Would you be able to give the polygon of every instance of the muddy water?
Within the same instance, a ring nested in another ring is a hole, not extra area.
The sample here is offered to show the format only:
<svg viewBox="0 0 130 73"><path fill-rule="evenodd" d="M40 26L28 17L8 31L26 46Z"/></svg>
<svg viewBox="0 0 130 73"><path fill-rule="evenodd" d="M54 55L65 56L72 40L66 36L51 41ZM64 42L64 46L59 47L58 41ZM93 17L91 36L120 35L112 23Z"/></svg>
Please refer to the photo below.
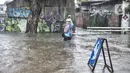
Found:
<svg viewBox="0 0 130 73"><path fill-rule="evenodd" d="M130 38L129 34L125 35L99 32L88 32L85 30L81 29L77 29L76 32L76 33L71 41L63 42L63 40L61 36L61 34L53 33L55 34L44 33L46 34L40 34L34 35L32 36L28 34L16 33L1 33L0 36L0 73L92 73L87 65L87 63L89 58L90 52L91 54L91 49L95 42L98 37L101 37L109 39L108 40L109 45L112 59L114 69L114 73L130 73ZM110 73L107 69L103 70L103 66L104 64L102 56L102 54L101 54L98 61L96 68L94 73ZM106 57L108 58L107 54Z"/></svg>

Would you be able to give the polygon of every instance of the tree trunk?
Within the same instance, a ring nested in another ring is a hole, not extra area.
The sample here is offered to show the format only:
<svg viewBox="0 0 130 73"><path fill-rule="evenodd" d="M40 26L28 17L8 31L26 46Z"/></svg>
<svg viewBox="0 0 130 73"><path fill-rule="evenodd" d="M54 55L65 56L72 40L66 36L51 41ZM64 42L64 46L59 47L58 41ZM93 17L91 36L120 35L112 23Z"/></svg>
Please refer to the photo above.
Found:
<svg viewBox="0 0 130 73"><path fill-rule="evenodd" d="M34 33L32 34L37 33L37 28L40 14L42 10L40 3L40 0L32 0L34 1L30 1L30 11L31 11L29 15L27 20L26 33Z"/></svg>

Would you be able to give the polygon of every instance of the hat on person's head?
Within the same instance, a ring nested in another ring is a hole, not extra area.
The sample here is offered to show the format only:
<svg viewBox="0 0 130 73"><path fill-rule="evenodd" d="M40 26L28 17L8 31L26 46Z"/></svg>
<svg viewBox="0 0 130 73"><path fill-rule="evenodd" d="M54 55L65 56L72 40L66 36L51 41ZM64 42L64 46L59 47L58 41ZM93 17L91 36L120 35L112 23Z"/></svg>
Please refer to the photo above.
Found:
<svg viewBox="0 0 130 73"><path fill-rule="evenodd" d="M66 19L66 22L71 22L71 19Z"/></svg>
<svg viewBox="0 0 130 73"><path fill-rule="evenodd" d="M68 17L71 17L71 15L68 15Z"/></svg>

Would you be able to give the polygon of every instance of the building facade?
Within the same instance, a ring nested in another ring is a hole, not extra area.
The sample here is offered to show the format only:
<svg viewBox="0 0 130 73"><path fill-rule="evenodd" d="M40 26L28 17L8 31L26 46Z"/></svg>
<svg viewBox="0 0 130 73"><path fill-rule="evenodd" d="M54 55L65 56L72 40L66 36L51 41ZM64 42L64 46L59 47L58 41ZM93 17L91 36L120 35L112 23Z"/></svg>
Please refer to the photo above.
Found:
<svg viewBox="0 0 130 73"><path fill-rule="evenodd" d="M87 2L82 2L80 8L80 12L76 14L81 14L79 15L81 16L77 15L77 20L78 22L80 18L81 21L81 19L83 20L76 25L80 26L81 24L81 28L83 25L85 25L89 27L129 27L129 23L125 23L124 20L124 19L128 19L126 20L129 21L129 15L127 14L125 14L125 8L129 5L129 1L117 0L109 0L105 1L99 0L94 1L96 0L90 0ZM86 21L84 24L84 19Z"/></svg>
<svg viewBox="0 0 130 73"><path fill-rule="evenodd" d="M60 22L62 21L65 21L67 15L71 15L72 16L72 20L75 21L75 5L74 0L45 0L41 3L42 7L42 11L40 15L40 18L38 23L37 32L50 32L48 31L52 30L52 32L60 32L62 30L61 25L64 24ZM4 29L4 31L9 31L24 32L26 31L27 19L30 13L30 9L29 2L26 0L13 0L12 2L8 3L7 4L7 12L6 10L8 17L4 20L6 24L6 25Z"/></svg>

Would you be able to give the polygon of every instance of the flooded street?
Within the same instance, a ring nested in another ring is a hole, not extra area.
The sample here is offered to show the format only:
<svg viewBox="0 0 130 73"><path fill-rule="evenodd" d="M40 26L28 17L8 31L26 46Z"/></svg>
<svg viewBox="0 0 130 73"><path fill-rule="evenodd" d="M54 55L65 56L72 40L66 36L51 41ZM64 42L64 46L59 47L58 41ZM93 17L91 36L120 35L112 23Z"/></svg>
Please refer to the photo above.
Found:
<svg viewBox="0 0 130 73"><path fill-rule="evenodd" d="M129 73L130 71L130 36L129 34L123 35L125 34L116 34L100 32L88 32L85 30L77 28L76 32L72 40L64 42L62 36L61 38L61 34L55 33L50 33L52 34L46 33L42 34L38 34L35 36L33 36L33 37L28 34L16 33L1 33L0 36L0 73L91 73L91 72L87 64L89 59L92 48L92 47L95 43L98 37L100 37L108 39L108 42L110 50L112 60L114 71L114 73ZM102 53L101 53L94 73L110 73L107 69L103 70L104 63L102 55Z"/></svg>

